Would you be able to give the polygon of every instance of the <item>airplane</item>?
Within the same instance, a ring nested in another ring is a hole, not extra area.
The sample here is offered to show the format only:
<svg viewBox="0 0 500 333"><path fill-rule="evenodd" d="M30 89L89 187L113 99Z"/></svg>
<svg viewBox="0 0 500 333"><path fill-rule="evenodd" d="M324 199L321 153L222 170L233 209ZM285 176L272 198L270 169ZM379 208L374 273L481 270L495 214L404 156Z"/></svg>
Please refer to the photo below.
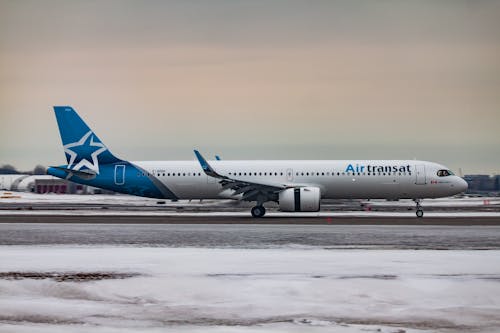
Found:
<svg viewBox="0 0 500 333"><path fill-rule="evenodd" d="M466 191L467 183L443 165L431 162L414 160L226 160L219 159L207 161L198 150L194 150L196 161L127 161L114 156L71 106L53 106L68 164L48 167L48 174L77 183L137 196L172 200L187 199L233 199L257 203L251 210L252 217L263 217L266 212L264 202L277 202L281 211L290 212L315 212L320 210L321 199L414 199L416 206L416 216L421 218L424 214L421 204L422 199L452 196Z"/></svg>

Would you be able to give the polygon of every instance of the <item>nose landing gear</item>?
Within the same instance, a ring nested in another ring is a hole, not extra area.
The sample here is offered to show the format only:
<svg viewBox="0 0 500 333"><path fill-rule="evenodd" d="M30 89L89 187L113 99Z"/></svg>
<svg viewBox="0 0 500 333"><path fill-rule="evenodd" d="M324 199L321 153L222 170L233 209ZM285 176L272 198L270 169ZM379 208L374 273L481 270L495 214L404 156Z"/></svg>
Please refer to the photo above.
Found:
<svg viewBox="0 0 500 333"><path fill-rule="evenodd" d="M418 218L422 218L424 214L424 212L420 203L421 201L420 199L416 199L414 200L416 204L416 215Z"/></svg>

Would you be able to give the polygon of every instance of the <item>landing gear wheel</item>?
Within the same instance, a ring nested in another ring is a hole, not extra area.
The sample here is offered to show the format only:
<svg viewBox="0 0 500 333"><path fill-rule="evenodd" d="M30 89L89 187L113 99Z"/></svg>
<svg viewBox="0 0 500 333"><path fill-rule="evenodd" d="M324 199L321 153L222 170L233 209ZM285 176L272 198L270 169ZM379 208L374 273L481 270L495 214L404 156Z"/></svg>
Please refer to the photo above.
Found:
<svg viewBox="0 0 500 333"><path fill-rule="evenodd" d="M256 206L252 208L251 211L252 216L256 218L259 218L264 216L266 212L265 208L262 206Z"/></svg>
<svg viewBox="0 0 500 333"><path fill-rule="evenodd" d="M424 212L420 203L421 203L421 199L414 199L414 200L416 204L416 215L418 218L422 218L424 214Z"/></svg>

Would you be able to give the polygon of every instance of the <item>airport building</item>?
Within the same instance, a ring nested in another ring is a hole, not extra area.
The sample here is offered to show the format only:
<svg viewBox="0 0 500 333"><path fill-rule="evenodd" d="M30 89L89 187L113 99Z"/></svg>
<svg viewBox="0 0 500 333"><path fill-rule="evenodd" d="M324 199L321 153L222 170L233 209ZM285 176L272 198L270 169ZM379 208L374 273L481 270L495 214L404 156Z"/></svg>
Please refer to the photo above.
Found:
<svg viewBox="0 0 500 333"><path fill-rule="evenodd" d="M78 184L62 179L48 175L38 175L16 174L9 175L0 175L0 190L27 192L38 193L40 194L44 193L67 194L85 194L89 193L87 186Z"/></svg>
<svg viewBox="0 0 500 333"><path fill-rule="evenodd" d="M115 194L115 192L76 183L49 175L10 174L0 174L0 190L8 191L27 192L42 194L44 193L65 194Z"/></svg>
<svg viewBox="0 0 500 333"><path fill-rule="evenodd" d="M468 189L466 193L476 194L493 193L500 193L500 175L491 176L487 175L465 175L464 179L468 184Z"/></svg>

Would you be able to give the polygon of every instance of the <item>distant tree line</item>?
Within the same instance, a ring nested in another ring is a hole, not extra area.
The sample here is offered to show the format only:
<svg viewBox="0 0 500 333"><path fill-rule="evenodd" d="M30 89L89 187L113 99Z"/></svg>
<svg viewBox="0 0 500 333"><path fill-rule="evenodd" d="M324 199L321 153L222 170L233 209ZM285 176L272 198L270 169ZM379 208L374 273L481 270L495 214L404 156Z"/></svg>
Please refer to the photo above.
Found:
<svg viewBox="0 0 500 333"><path fill-rule="evenodd" d="M45 175L46 173L47 168L41 165L37 165L33 170L29 171L21 171L17 170L14 166L7 164L5 164L0 166L0 174L22 174L41 175Z"/></svg>

